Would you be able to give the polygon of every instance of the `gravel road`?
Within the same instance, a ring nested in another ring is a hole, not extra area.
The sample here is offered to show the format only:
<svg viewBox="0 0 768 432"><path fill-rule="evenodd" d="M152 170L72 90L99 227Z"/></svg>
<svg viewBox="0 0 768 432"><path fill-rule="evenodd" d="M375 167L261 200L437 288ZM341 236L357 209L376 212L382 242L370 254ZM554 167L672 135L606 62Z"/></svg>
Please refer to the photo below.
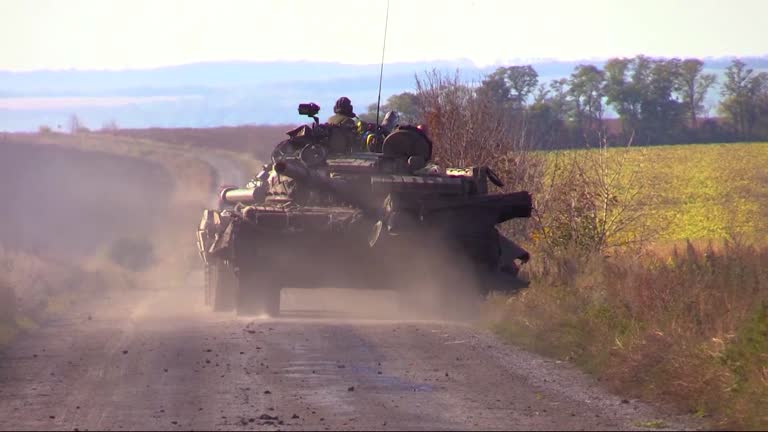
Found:
<svg viewBox="0 0 768 432"><path fill-rule="evenodd" d="M504 345L487 332L464 323L384 319L397 305L385 293L332 290L285 290L283 316L278 319L243 318L203 311L198 288L191 285L181 291L149 290L108 298L109 309L97 302L74 315L48 324L0 354L0 429L112 429L186 430L191 429L332 429L636 429L647 422L661 420L671 428L689 427L684 419L670 418L643 404L607 394L569 366ZM368 310L359 306L365 302L377 306Z"/></svg>

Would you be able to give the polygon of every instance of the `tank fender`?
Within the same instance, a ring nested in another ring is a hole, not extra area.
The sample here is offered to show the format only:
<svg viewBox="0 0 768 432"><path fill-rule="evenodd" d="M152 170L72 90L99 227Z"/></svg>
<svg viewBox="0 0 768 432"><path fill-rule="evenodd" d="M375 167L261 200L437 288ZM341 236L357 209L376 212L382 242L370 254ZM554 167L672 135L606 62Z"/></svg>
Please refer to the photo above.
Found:
<svg viewBox="0 0 768 432"><path fill-rule="evenodd" d="M519 261L521 265L527 263L530 259L530 253L519 245L506 237L497 230L500 252L499 263L499 267L501 271L517 276L521 266L516 262Z"/></svg>

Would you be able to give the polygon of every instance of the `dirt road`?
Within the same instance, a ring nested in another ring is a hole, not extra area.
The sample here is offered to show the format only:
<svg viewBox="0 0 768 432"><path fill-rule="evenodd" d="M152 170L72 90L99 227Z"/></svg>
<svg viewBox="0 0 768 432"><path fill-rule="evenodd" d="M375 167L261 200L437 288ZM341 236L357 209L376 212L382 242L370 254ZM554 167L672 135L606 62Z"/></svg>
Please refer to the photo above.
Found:
<svg viewBox="0 0 768 432"><path fill-rule="evenodd" d="M673 428L682 426L642 404L606 394L570 367L502 345L486 332L466 324L378 319L389 314L397 306L386 293L327 290L284 292L284 316L279 319L238 318L229 314L215 314L201 310L198 290L191 277L189 291L144 291L105 300L112 308L98 302L66 319L48 325L0 354L0 429L179 429L589 429L635 429L646 422L661 419ZM362 302L376 306L370 310L360 309Z"/></svg>

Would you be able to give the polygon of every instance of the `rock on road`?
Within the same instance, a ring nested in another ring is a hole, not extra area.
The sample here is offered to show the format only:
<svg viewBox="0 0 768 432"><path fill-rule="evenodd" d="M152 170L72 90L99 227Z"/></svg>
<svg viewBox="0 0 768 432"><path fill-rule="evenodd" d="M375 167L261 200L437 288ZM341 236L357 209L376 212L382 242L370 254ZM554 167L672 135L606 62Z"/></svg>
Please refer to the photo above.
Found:
<svg viewBox="0 0 768 432"><path fill-rule="evenodd" d="M108 299L112 307L92 314L88 309L43 327L0 353L0 429L57 430L112 429L186 430L191 429L264 429L269 430L328 429L637 429L640 422L662 418L674 428L682 425L640 403L624 401L599 389L586 377L565 365L506 346L484 331L462 323L369 319L354 302L372 302L383 316L389 300L384 293L285 290L283 316L277 319L240 317L203 311L198 289L179 291L139 291Z"/></svg>

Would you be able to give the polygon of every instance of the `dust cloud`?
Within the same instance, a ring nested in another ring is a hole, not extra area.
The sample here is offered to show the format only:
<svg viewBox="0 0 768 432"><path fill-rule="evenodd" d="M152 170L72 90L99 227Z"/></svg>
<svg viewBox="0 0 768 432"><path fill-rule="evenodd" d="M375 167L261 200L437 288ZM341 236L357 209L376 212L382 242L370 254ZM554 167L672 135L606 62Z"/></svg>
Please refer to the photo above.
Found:
<svg viewBox="0 0 768 432"><path fill-rule="evenodd" d="M91 277L89 284L99 283L101 290L90 290L108 301L99 314L143 319L193 316L215 319L234 318L234 313L214 314L203 306L203 272L194 243L194 234L207 194L199 192L200 201L175 198L184 191L161 165L148 161L52 146L7 142L0 146L0 195L3 200L3 215L0 227L0 243L3 247L82 267L97 262L98 278ZM477 317L482 283L473 277L475 270L450 253L451 247L439 240L423 238L396 239L373 251L369 250L364 236L349 238L357 244L291 246L282 251L286 271L303 283L286 283L282 291L281 319L430 320L470 320ZM65 289L78 289L77 284L69 283Z"/></svg>
<svg viewBox="0 0 768 432"><path fill-rule="evenodd" d="M20 305L49 310L52 301L67 298L66 307L75 307L76 300L105 301L105 308L121 314L137 297L156 295L151 292L182 283L195 251L192 233L200 208L188 203L188 208L178 209L172 197L179 186L164 167L152 161L46 145L29 143L27 139L15 143L12 138L0 144L0 196L2 200L2 217L0 221L0 245L9 264L8 279L12 280ZM186 241L182 244L167 244L179 239L183 229ZM34 299L35 305L24 305L24 299ZM183 215L181 222L172 218ZM41 302L49 305L37 306Z"/></svg>
<svg viewBox="0 0 768 432"><path fill-rule="evenodd" d="M163 219L173 188L173 180L159 165L133 159L43 145L16 144L5 141L0 147L0 193L3 216L0 225L0 241L5 247L45 256L79 259L98 252L120 238L141 238L152 232Z"/></svg>
<svg viewBox="0 0 768 432"><path fill-rule="evenodd" d="M371 250L362 234L350 232L350 235L336 234L333 238L311 239L293 236L284 243L275 239L265 239L263 243L269 245L269 263L253 263L265 267L265 281L282 281L281 306L281 318L320 318L358 319L408 321L427 320L473 321L477 319L484 292L483 281L476 277L479 269L472 266L458 251L457 246L442 238L431 234L389 238Z"/></svg>

